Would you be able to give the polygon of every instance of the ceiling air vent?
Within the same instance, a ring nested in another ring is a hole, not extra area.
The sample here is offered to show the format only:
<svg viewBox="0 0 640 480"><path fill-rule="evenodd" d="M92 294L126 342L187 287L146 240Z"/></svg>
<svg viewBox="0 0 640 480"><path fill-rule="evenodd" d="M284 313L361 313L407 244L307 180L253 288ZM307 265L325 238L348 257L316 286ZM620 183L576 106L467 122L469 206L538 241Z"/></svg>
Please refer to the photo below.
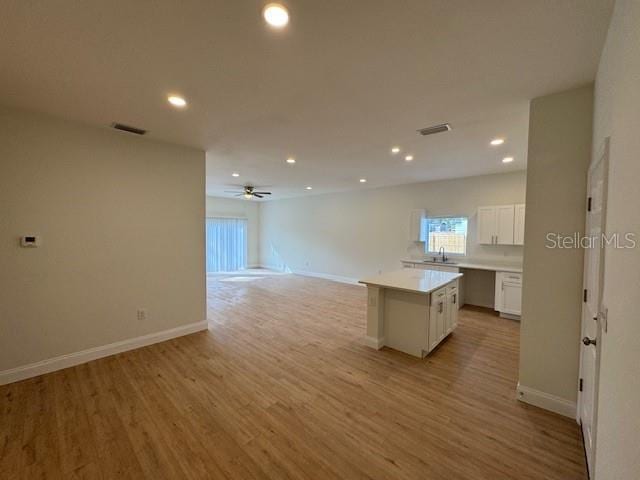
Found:
<svg viewBox="0 0 640 480"><path fill-rule="evenodd" d="M450 131L452 128L450 124L448 123L444 123L446 124L441 124L424 128L418 130L418 133L424 136L435 134L443 132Z"/></svg>
<svg viewBox="0 0 640 480"><path fill-rule="evenodd" d="M112 123L112 128L139 135L143 135L147 133L147 131L139 128L134 127L119 123Z"/></svg>

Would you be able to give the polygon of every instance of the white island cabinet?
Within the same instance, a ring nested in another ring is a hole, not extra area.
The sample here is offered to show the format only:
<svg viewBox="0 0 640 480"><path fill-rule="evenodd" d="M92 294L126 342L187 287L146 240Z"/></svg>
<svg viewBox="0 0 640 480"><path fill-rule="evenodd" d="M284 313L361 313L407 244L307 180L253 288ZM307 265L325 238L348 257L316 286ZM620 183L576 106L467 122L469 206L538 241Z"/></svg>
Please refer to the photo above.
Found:
<svg viewBox="0 0 640 480"><path fill-rule="evenodd" d="M405 269L361 280L368 288L367 325L367 345L373 348L379 349L385 346L422 358L430 352L457 327L459 294L458 289L458 279L463 275L459 273L418 269Z"/></svg>

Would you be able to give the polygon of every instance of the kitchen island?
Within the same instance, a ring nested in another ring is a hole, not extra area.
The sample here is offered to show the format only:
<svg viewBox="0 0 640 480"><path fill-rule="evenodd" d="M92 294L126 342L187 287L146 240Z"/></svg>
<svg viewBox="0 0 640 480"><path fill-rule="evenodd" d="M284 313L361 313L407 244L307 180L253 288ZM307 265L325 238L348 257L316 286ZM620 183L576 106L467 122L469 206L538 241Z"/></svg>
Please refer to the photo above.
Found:
<svg viewBox="0 0 640 480"><path fill-rule="evenodd" d="M367 331L366 344L372 348L379 349L385 346L422 358L429 354L434 348L456 328L458 311L458 279L462 277L462 273L416 269L404 269L364 279L359 282L365 284L368 290L367 317Z"/></svg>

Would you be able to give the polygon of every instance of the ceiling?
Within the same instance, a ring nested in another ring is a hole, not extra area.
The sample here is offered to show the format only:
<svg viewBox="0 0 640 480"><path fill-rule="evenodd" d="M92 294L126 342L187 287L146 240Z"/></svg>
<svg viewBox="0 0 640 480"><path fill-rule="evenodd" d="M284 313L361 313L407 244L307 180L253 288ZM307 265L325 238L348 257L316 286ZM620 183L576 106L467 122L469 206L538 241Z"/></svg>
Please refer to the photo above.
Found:
<svg viewBox="0 0 640 480"><path fill-rule="evenodd" d="M119 122L147 129L150 137L207 150L207 193L220 196L229 184L246 182L270 188L278 198L525 169L528 128L528 101L534 97L593 82L612 7L613 0L394 0L287 0L292 22L283 32L265 26L260 14L264 1L173 0L47 1L0 0L0 103L30 109L101 126ZM453 131L429 137L418 136L417 128L450 121ZM190 105L179 111L165 101L169 93L184 94ZM397 144L416 158L409 164L388 150ZM489 147L493 137L505 137L504 146ZM500 162L506 154L516 158L510 165ZM293 167L284 162L290 155L298 161Z"/></svg>

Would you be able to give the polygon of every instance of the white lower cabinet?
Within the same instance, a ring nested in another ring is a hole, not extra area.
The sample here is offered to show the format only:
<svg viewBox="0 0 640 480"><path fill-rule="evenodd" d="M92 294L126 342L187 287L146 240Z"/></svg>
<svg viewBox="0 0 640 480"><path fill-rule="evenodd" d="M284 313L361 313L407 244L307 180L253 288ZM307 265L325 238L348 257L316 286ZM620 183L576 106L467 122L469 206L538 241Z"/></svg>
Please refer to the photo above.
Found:
<svg viewBox="0 0 640 480"><path fill-rule="evenodd" d="M447 288L447 322L447 334L452 332L457 326L458 322L459 298L459 290L458 286L451 286Z"/></svg>
<svg viewBox="0 0 640 480"><path fill-rule="evenodd" d="M435 291L431 295L430 316L428 338L428 351L430 352L448 335L457 327L458 315L458 289L457 284L453 284Z"/></svg>
<svg viewBox="0 0 640 480"><path fill-rule="evenodd" d="M506 316L519 317L521 314L522 292L522 274L518 273L504 272L496 272L495 295L495 310Z"/></svg>

